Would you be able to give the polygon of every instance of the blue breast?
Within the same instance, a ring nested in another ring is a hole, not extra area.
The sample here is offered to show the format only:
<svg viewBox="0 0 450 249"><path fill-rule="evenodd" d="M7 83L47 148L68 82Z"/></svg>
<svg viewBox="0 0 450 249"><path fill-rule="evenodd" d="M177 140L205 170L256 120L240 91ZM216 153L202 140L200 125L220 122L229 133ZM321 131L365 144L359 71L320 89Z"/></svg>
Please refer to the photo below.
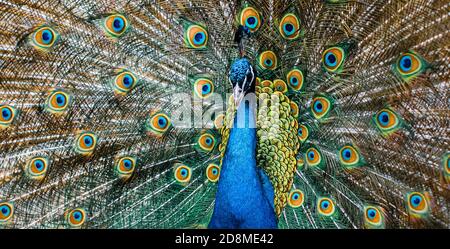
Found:
<svg viewBox="0 0 450 249"><path fill-rule="evenodd" d="M230 135L222 165L221 174L216 195L215 207L209 228L277 228L277 221L273 206L274 193L273 188L266 174L256 164L256 134L254 113L254 109L242 102L237 113L238 118L234 120L234 125L230 132ZM238 122L242 120L240 117L245 117L245 125L237 126Z"/></svg>

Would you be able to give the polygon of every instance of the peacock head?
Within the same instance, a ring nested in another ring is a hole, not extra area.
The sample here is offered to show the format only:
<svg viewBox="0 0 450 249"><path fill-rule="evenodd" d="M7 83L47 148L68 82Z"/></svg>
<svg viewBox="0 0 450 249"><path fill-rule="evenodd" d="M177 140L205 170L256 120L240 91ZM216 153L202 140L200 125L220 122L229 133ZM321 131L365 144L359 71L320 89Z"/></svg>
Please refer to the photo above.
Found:
<svg viewBox="0 0 450 249"><path fill-rule="evenodd" d="M233 90L233 96L236 108L237 108L246 94L255 92L256 76L256 72L251 64L247 58L241 58L235 61L234 61L229 72L229 81L232 86Z"/></svg>

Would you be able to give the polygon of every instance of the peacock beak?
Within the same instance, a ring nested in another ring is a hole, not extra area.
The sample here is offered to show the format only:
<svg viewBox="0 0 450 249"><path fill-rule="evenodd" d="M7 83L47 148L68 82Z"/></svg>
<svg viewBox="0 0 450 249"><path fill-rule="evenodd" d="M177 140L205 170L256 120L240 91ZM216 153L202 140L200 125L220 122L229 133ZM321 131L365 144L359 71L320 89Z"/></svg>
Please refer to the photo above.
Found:
<svg viewBox="0 0 450 249"><path fill-rule="evenodd" d="M235 104L236 109L238 108L241 102L244 97L245 93L239 86L240 85L236 85L233 89L233 97Z"/></svg>

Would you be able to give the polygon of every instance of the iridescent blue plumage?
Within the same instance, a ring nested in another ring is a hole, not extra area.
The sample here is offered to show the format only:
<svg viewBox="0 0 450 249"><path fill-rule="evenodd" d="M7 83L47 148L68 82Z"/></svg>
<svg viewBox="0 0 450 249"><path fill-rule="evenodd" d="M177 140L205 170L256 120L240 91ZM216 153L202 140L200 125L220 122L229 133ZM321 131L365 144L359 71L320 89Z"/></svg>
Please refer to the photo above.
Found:
<svg viewBox="0 0 450 249"><path fill-rule="evenodd" d="M274 209L274 191L269 179L262 169L257 166L256 159L256 146L255 107L242 102L234 120L234 128L231 129L230 136L223 161L220 179L216 196L215 207L209 228L277 228L277 221ZM244 127L237 127L238 121L245 117L245 123Z"/></svg>

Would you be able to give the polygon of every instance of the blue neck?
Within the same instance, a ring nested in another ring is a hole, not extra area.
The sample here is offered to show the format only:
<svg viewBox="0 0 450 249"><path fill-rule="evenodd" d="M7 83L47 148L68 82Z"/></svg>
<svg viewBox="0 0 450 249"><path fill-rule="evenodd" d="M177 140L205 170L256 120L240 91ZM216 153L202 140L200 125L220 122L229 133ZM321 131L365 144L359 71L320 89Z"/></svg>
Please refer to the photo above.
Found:
<svg viewBox="0 0 450 249"><path fill-rule="evenodd" d="M222 165L220 178L216 195L214 212L208 228L277 228L277 220L274 212L273 203L274 195L273 188L266 174L256 164L256 141L255 108L251 108L243 101L238 109L233 128L230 130L230 135Z"/></svg>

